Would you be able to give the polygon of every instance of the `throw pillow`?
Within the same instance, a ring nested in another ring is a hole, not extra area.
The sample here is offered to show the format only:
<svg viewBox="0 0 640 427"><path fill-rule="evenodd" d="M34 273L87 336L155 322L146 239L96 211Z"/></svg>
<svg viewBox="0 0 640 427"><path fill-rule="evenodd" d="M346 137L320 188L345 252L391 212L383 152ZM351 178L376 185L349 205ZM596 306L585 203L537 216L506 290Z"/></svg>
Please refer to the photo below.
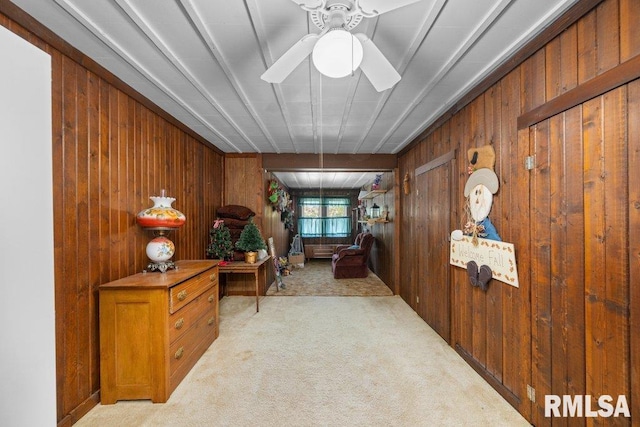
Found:
<svg viewBox="0 0 640 427"><path fill-rule="evenodd" d="M218 216L224 218L233 218L241 220L247 220L256 214L252 210L244 206L236 205L226 205L218 208L217 213Z"/></svg>

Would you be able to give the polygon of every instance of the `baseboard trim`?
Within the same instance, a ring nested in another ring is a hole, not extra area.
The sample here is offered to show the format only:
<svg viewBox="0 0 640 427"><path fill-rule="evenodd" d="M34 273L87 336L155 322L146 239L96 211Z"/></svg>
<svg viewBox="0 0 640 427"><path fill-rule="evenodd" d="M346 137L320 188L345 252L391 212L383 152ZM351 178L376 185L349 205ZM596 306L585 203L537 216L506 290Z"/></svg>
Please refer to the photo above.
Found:
<svg viewBox="0 0 640 427"><path fill-rule="evenodd" d="M458 344L455 344L454 348L459 355L486 381L511 405L515 408L519 410L521 401L517 396L502 384L500 380L499 380L489 372L470 354Z"/></svg>
<svg viewBox="0 0 640 427"><path fill-rule="evenodd" d="M71 411L63 418L57 423L57 427L70 427L76 423L100 402L100 391L98 390L92 394L92 395Z"/></svg>

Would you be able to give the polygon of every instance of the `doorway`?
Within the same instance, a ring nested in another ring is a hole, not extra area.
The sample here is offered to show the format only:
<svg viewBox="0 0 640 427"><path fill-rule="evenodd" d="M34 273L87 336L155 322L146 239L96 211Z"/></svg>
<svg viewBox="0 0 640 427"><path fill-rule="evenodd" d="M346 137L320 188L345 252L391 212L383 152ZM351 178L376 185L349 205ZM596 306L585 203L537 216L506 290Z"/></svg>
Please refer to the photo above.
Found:
<svg viewBox="0 0 640 427"><path fill-rule="evenodd" d="M415 169L417 198L415 208L415 231L414 235L418 269L415 284L416 305L415 310L440 336L449 343L451 339L451 298L449 256L449 234L452 229L451 218L451 185L455 164L455 154L453 151Z"/></svg>

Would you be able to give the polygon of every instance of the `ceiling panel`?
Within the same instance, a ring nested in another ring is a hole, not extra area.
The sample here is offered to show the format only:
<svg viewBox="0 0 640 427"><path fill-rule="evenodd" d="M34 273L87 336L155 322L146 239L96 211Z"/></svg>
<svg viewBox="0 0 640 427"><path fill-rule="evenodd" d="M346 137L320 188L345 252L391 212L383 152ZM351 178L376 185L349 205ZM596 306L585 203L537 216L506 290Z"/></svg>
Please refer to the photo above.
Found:
<svg viewBox="0 0 640 427"><path fill-rule="evenodd" d="M282 182L286 184L290 189L305 189L309 188L318 189L359 189L371 184L374 180L376 175L383 172L274 172L273 174Z"/></svg>
<svg viewBox="0 0 640 427"><path fill-rule="evenodd" d="M224 152L313 153L323 150L339 153L397 153L476 83L578 0L424 0L372 17L365 17L351 32L366 34L402 77L392 88L378 93L360 69L347 77L336 79L321 76L308 58L303 60L282 83L269 84L259 76L304 35L322 31L313 24L313 13L300 7L291 0L51 0L12 0L21 8ZM358 3L351 0L308 0L307 5L321 4L345 7L348 13L358 13Z"/></svg>

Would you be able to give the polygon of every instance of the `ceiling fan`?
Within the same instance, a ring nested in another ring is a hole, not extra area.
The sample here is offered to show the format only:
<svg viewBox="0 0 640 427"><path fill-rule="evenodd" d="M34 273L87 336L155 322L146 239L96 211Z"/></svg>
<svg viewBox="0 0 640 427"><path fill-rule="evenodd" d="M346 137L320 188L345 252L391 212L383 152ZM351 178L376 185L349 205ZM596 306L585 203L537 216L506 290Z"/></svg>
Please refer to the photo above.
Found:
<svg viewBox="0 0 640 427"><path fill-rule="evenodd" d="M363 18L371 18L395 9L420 1L421 0L291 0L310 13L312 21L322 31L318 34L308 34L303 37L278 59L260 77L270 83L280 83L306 58L310 55L315 66L324 75L335 78L346 77L359 67L378 92L391 88L402 78L369 37L363 33L351 34L350 30L356 27Z"/></svg>

